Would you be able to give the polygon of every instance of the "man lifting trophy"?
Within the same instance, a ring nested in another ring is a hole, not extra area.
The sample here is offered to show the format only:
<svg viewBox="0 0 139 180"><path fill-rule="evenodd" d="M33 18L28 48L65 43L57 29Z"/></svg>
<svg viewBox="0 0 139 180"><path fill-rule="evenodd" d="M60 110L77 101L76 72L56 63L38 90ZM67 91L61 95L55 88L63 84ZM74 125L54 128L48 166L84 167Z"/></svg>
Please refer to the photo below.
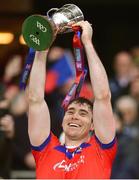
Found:
<svg viewBox="0 0 139 180"><path fill-rule="evenodd" d="M72 4L68 4L58 9L52 9L48 11L47 16L34 15L27 18L23 25L23 35L26 42L30 48L30 53L23 78L23 83L29 68L31 69L28 84L28 91L27 95L28 103L28 131L31 145L32 153L35 159L36 165L36 178L39 179L109 179L111 174L112 164L116 154L117 145L115 135L115 122L112 110L111 101L111 94L105 69L96 51L92 42L93 31L89 22L83 20L84 18L80 9L76 6ZM75 81L65 98L62 104L65 112L62 122L62 126L65 137L62 145L57 138L51 130L51 118L47 101L44 97L44 89L47 76L46 72L49 48L56 37L57 33L65 33L70 31L74 31L73 42L73 46L75 54L75 62L76 74ZM84 66L83 50L85 51L87 59L88 67L90 74L90 79L94 96L93 102L88 99L79 96L82 85L86 76L87 70Z"/></svg>
<svg viewBox="0 0 139 180"><path fill-rule="evenodd" d="M59 8L54 8L50 9L47 13L47 16L37 15L33 15L28 17L24 22L22 28L22 32L24 39L28 46L33 48L36 50L40 51L44 50L49 47L50 47L52 43L56 37L57 34L62 33L71 32L72 30L70 26L68 24L72 25L73 24L78 22L84 20L84 17L82 11L76 5L72 4L67 4Z"/></svg>

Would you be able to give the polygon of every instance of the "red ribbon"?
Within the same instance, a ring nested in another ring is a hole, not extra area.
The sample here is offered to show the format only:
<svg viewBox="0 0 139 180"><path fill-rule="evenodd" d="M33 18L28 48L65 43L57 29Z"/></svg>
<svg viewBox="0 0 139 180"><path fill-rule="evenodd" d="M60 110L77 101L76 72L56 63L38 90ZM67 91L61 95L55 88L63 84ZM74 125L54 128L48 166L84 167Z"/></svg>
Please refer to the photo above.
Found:
<svg viewBox="0 0 139 180"><path fill-rule="evenodd" d="M84 61L83 46L81 42L80 36L81 34L81 28L77 26L75 26L72 28L75 33L73 39L73 45L75 57L75 61L76 75L75 81L65 98L62 104L62 107L66 110L67 107L70 101L75 98L79 97L80 91L86 76L87 72L87 71L84 67Z"/></svg>

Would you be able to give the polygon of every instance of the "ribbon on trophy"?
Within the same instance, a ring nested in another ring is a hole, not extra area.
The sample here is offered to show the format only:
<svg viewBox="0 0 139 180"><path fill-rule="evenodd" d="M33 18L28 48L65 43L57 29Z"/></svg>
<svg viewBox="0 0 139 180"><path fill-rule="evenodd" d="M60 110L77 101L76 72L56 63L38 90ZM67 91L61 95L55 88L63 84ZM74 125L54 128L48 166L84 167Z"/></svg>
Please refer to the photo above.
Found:
<svg viewBox="0 0 139 180"><path fill-rule="evenodd" d="M27 81L28 81L31 70L35 55L35 51L32 47L31 49L30 47L29 52L27 56L23 70L21 77L20 84L20 88L21 90L25 90L27 85Z"/></svg>
<svg viewBox="0 0 139 180"><path fill-rule="evenodd" d="M67 107L71 100L73 100L75 98L79 97L81 88L83 84L87 73L87 69L85 69L84 65L84 61L83 46L81 42L80 35L81 37L81 34L80 27L74 26L72 28L75 33L73 39L73 44L75 59L76 76L75 81L69 91L62 103L62 107L66 110Z"/></svg>

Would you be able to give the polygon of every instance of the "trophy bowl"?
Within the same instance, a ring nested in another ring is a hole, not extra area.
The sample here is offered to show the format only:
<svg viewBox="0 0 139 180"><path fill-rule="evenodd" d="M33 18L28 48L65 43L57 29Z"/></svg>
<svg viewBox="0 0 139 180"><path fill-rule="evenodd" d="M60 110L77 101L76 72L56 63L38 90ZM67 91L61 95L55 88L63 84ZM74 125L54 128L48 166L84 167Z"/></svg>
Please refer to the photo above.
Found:
<svg viewBox="0 0 139 180"><path fill-rule="evenodd" d="M65 5L58 9L59 8L54 8L50 9L47 13L47 16L37 15L32 15L25 19L22 26L22 31L23 37L27 45L38 51L41 51L46 49L50 47L52 44L57 35L58 34L67 33L72 31L71 25L83 20L84 20L84 17L82 12L79 8L79 7L73 4L65 4Z"/></svg>

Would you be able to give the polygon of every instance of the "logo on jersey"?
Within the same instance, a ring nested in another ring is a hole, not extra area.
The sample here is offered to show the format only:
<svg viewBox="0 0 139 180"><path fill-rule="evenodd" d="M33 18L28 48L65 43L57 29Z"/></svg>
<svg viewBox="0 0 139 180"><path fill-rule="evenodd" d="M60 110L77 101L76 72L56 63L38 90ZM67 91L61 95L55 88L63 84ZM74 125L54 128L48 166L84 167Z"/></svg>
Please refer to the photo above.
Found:
<svg viewBox="0 0 139 180"><path fill-rule="evenodd" d="M85 160L84 162L85 156L81 155L77 162L68 163L64 160L63 160L60 162L56 163L53 167L54 170L57 171L66 171L67 172L75 170L80 164L84 164Z"/></svg>

